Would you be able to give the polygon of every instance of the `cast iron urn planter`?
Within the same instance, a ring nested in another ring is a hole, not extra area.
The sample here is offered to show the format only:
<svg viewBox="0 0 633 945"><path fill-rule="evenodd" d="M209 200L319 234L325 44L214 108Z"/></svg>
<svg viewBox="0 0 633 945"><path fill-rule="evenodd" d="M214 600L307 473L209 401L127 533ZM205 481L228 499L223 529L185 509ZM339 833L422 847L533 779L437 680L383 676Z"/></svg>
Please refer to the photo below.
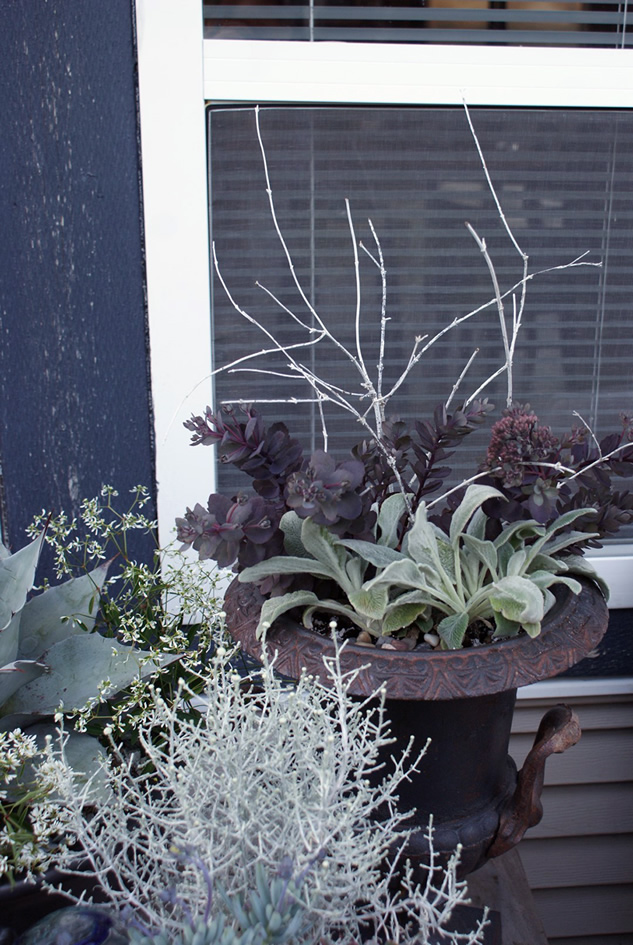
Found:
<svg viewBox="0 0 633 945"><path fill-rule="evenodd" d="M576 743L581 735L577 718L568 706L557 706L545 714L530 752L520 772L507 752L517 688L558 675L579 661L597 645L607 629L608 611L603 595L594 583L584 579L582 593L575 596L565 585L556 588L556 602L544 619L541 633L535 640L525 635L486 646L450 651L372 649L348 643L340 654L343 672L360 668L353 693L367 698L384 685L387 693L386 708L396 745L390 747L391 754L406 746L413 734L418 749L432 739L418 773L402 785L399 802L403 810L414 810L410 824L413 829L405 854L414 865L427 863L429 815L433 814L434 850L441 863L461 844L460 876L464 876L517 844L527 829L540 821L544 767L547 757ZM265 642L279 672L297 679L303 668L325 681L323 657L333 653L333 641L282 616L269 631ZM225 609L229 631L249 655L260 659L263 647L255 634L263 598L255 586L235 580L226 594Z"/></svg>

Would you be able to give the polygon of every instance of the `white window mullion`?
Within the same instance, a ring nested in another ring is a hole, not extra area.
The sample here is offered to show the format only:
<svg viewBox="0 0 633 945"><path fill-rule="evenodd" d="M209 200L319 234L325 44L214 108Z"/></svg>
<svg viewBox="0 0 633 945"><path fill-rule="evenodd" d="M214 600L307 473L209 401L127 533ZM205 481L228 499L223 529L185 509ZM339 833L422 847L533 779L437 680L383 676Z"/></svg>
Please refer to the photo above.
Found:
<svg viewBox="0 0 633 945"><path fill-rule="evenodd" d="M311 43L271 41L205 40L204 45L204 95L211 102L257 102L401 104L458 105L465 97L469 105L555 107L633 107L633 50L537 48L519 47L403 45L348 43Z"/></svg>
<svg viewBox="0 0 633 945"><path fill-rule="evenodd" d="M208 451L192 448L181 422L210 401L211 328L210 324L205 107L203 92L202 15L200 0L136 0L137 23L142 171L152 395L154 412L159 535L162 546L174 538L176 516L180 516L193 495L203 501L213 489L213 466Z"/></svg>

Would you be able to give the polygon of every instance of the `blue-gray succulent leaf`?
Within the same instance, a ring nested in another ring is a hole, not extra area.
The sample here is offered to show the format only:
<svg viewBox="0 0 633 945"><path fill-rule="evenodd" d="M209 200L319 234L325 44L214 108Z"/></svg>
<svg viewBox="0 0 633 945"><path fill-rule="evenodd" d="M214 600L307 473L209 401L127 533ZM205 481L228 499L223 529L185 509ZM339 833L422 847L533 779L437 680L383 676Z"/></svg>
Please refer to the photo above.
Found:
<svg viewBox="0 0 633 945"><path fill-rule="evenodd" d="M92 631L97 617L100 594L106 579L110 562L104 562L89 573L48 588L28 601L23 609L20 627L19 658L38 658L55 643L69 636Z"/></svg>
<svg viewBox="0 0 633 945"><path fill-rule="evenodd" d="M35 573L43 541L44 530L38 537L17 552L0 558L0 631L8 626L14 615L24 607L28 593L34 585Z"/></svg>
<svg viewBox="0 0 633 945"><path fill-rule="evenodd" d="M5 708L8 701L17 691L39 677L47 671L47 664L31 660L17 660L0 667L0 715L8 714L9 710Z"/></svg>
<svg viewBox="0 0 633 945"><path fill-rule="evenodd" d="M127 687L136 679L146 677L180 658L180 654L162 654L156 661L136 647L125 645L96 633L85 633L68 637L54 644L45 654L46 672L17 689L2 707L2 714L27 712L37 715L51 715L58 710L71 711L107 698Z"/></svg>

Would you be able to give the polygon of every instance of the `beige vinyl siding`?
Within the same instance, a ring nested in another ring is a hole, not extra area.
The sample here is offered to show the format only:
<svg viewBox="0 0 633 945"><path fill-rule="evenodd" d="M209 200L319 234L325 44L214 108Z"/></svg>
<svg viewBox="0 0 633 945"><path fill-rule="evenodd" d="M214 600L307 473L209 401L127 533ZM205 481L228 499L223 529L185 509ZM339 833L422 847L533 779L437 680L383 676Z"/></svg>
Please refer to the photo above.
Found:
<svg viewBox="0 0 633 945"><path fill-rule="evenodd" d="M633 696L618 696L613 698L565 699L577 712L583 732L580 742L563 754L548 758L543 796L544 817L540 824L528 832L520 847L521 858L551 945L633 945ZM519 768L531 746L540 718L556 700L519 700L515 715L510 750Z"/></svg>

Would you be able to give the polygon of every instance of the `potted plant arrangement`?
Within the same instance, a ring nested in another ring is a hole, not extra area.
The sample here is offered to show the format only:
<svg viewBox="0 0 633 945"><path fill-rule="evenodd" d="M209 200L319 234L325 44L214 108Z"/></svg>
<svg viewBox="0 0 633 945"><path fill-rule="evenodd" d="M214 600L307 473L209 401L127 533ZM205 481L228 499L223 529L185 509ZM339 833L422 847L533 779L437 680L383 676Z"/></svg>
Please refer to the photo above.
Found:
<svg viewBox="0 0 633 945"><path fill-rule="evenodd" d="M56 740L59 723L65 726L65 760L73 769L74 790L79 792L90 782L94 794L108 753L104 730L112 730L131 750L137 739L136 730L148 705L150 681L168 702L177 690L179 677L190 680L189 667L199 665L221 631L220 606L213 594L215 575L204 585L199 567L194 568L181 557L165 552L153 560L155 523L145 514L150 492L139 486L124 507L117 491L105 485L99 496L82 501L79 522L64 515L39 514L30 529L32 542L12 554L0 544L0 934L5 926L21 932L39 916L64 903L64 898L47 895L42 886L42 869L54 863L55 838L37 812L49 796L36 779L36 769L48 740ZM33 588L43 548L49 553L58 582ZM135 534L145 534L150 562L133 560L130 548ZM71 888L78 892L95 885L79 875ZM174 598L179 606L172 614Z"/></svg>
<svg viewBox="0 0 633 945"><path fill-rule="evenodd" d="M365 435L344 458L327 451L328 433L322 410L324 447L307 456L282 422L267 427L260 412L250 404L224 405L187 421L194 445L216 445L222 462L232 464L252 480L252 492L229 496L215 493L177 520L178 538L201 557L238 571L225 600L229 630L249 653L275 652L278 670L296 678L304 668L318 674L336 639L347 641L340 658L345 670L358 670L354 692L364 697L384 685L394 737L405 746L414 734L422 744L431 737L428 765L402 792L402 805L417 812L407 854L422 861L428 856L424 830L430 814L434 814L436 846L447 854L461 843L464 873L508 848L540 817L539 796L544 758L580 737L576 720L566 711L545 719L533 752L519 778L507 751L516 687L561 673L595 647L608 626L605 591L582 552L633 519L633 495L614 488L612 478L633 473L633 423L623 415L621 431L598 440L583 421L561 438L515 397L513 369L532 271L504 216L467 110L466 114L500 220L521 259L522 274L511 288L502 291L484 239L468 226L491 274L492 292L488 305L497 310L505 360L470 396L457 398L475 354L431 419L390 419L391 402L408 375L444 333L487 306L480 306L430 338L416 338L399 378L388 389L385 382L386 276L379 239L370 255L381 273L380 356L375 375L368 370L361 342L358 249L349 205L347 213L354 251L357 291L355 350L346 349L311 303L300 282L277 218L259 119L257 127L272 218L300 300L310 316L304 320L265 290L307 332L304 343L276 338L233 298L214 253L217 276L235 310L263 331L269 346L239 359L242 371L272 350L284 357L292 375L304 378L320 408L325 401L349 413ZM494 408L482 394L499 375L506 378L505 410L492 426L487 452L472 475L456 485L446 485L452 453ZM358 389L343 389L300 360L300 350L319 344L336 346L358 377ZM576 259L567 266L593 265Z"/></svg>

